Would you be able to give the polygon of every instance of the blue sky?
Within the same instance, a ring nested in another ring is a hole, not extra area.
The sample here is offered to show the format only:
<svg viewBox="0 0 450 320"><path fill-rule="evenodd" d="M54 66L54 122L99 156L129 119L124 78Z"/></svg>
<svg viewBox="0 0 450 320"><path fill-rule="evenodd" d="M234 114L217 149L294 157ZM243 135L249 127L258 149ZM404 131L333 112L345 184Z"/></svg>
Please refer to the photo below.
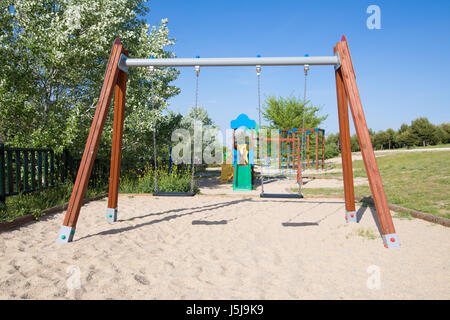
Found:
<svg viewBox="0 0 450 320"><path fill-rule="evenodd" d="M179 57L253 57L259 54L265 57L275 56L332 55L333 47L344 33L347 37L368 126L374 130L397 129L403 124L423 115L436 124L450 121L450 1L446 0L425 1L399 0L382 1L378 0L368 1L359 0L295 1L288 0L270 1L261 0L257 1L240 0L214 1L153 0L149 2L150 12L145 19L153 25L168 17L171 36L176 39L176 44L169 49ZM207 109L210 116L223 130L229 128L230 121L243 112L257 121L257 91L256 72L254 67L236 67L232 68L202 68L200 75L199 104ZM308 82L308 97L313 104L323 106L322 113L330 115L322 126L329 133L338 132L338 124L334 72L332 66L312 66ZM263 67L261 76L262 96L274 95L278 96L303 95L303 67ZM169 100L170 109L184 113L194 104L195 74L193 68L181 68L181 74L173 84L181 89L181 94ZM371 3L381 8L381 30L369 30L366 26L367 15L366 10Z"/></svg>

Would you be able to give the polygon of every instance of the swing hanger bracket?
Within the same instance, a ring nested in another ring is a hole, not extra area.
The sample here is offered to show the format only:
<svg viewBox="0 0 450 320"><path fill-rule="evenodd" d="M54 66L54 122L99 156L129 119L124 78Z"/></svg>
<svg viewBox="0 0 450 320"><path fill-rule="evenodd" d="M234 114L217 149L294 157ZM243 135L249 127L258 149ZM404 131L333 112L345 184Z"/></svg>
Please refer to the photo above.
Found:
<svg viewBox="0 0 450 320"><path fill-rule="evenodd" d="M309 75L308 74L308 72L310 68L309 64L305 64L304 67L305 76Z"/></svg>
<svg viewBox="0 0 450 320"><path fill-rule="evenodd" d="M256 65L256 69L257 75L258 77L261 73L261 65Z"/></svg>
<svg viewBox="0 0 450 320"><path fill-rule="evenodd" d="M337 63L338 64L334 65L334 69L337 70L341 67L340 57L338 51L335 52L335 56L337 59Z"/></svg>
<svg viewBox="0 0 450 320"><path fill-rule="evenodd" d="M126 60L129 58L126 55L122 53L119 58L118 67L118 69L124 72L128 73L128 67L126 67Z"/></svg>

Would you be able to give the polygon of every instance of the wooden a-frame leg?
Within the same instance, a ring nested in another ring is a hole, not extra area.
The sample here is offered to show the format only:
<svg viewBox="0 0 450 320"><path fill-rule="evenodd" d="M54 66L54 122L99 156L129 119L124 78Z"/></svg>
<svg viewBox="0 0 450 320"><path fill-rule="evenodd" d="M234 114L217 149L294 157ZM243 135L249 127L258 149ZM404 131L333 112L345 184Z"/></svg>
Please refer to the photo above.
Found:
<svg viewBox="0 0 450 320"><path fill-rule="evenodd" d="M399 241L395 230L390 211L381 178L371 141L358 90L356 83L354 70L346 39L343 37L341 42L336 45L336 49L339 55L340 61L340 70L349 102L356 131L371 191L374 201L383 239L385 246L390 248L399 247Z"/></svg>
<svg viewBox="0 0 450 320"><path fill-rule="evenodd" d="M108 197L108 204L106 212L106 221L110 223L117 221L118 203L118 195L121 163L123 134L124 118L126 95L127 73L121 70L119 72L115 90L115 96L114 113L113 128L112 147L111 156L110 177ZM124 50L124 55L128 55L127 50Z"/></svg>
<svg viewBox="0 0 450 320"><path fill-rule="evenodd" d="M57 243L64 243L72 241L83 200L86 191L93 166L98 149L99 143L110 104L115 84L116 84L119 72L118 65L120 60L120 56L123 51L123 46L119 39L116 39L111 52L105 73L104 80L97 105L95 113L83 154L72 193L62 226L57 239Z"/></svg>
<svg viewBox="0 0 450 320"><path fill-rule="evenodd" d="M358 222L355 207L354 190L354 186L352 166L351 146L350 139L349 119L348 110L348 102L341 73L339 69L335 71L336 78L336 87L338 107L339 128L341 148L341 154L343 174L344 192L346 212L345 218L346 222Z"/></svg>

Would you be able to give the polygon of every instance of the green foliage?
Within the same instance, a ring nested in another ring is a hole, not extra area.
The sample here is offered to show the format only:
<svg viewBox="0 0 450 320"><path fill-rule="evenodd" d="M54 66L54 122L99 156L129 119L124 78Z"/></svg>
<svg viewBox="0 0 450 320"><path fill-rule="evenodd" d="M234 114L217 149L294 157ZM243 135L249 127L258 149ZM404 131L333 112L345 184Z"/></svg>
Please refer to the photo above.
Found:
<svg viewBox="0 0 450 320"><path fill-rule="evenodd" d="M132 56L169 58L175 55L165 48L174 44L174 40L170 37L165 18L158 26L149 26L143 18L149 11L144 0L103 0L99 1L79 0L69 1L55 0L45 5L39 0L16 1L2 0L0 6L0 109L0 140L15 147L47 147L59 152L66 148L76 157L82 152L93 117L110 51L115 38L119 37ZM130 69L127 95L126 118L124 132L124 156L140 157L147 154L152 142L147 136L154 130L152 122L152 109L164 110L167 106L167 99L178 93L179 89L169 84L179 75L177 70L170 68L157 68L153 77L154 103L150 103L150 71L146 68ZM112 109L107 119L99 150L100 155L107 155L110 150L112 131ZM170 121L158 112L158 123Z"/></svg>
<svg viewBox="0 0 450 320"><path fill-rule="evenodd" d="M325 159L328 159L333 158L339 156L340 152L339 146L338 145L334 143L330 143L326 142L325 145Z"/></svg>
<svg viewBox="0 0 450 320"><path fill-rule="evenodd" d="M450 123L444 123L439 126L437 126L429 122L427 118L421 117L423 118L418 118L411 122L411 125L403 124L402 125L394 137L394 148L435 145L450 143Z"/></svg>
<svg viewBox="0 0 450 320"><path fill-rule="evenodd" d="M335 134L330 134L326 137L325 146L325 159L328 159L336 157L340 154L340 148L339 133Z"/></svg>
<svg viewBox="0 0 450 320"><path fill-rule="evenodd" d="M0 221L9 221L20 216L31 214L37 218L43 215L42 210L63 204L69 201L72 192L73 184L69 182L66 183L47 190L41 191L13 196L6 198L6 208L0 209ZM104 185L96 188L89 188L85 196L88 197L105 193L105 189Z"/></svg>
<svg viewBox="0 0 450 320"><path fill-rule="evenodd" d="M299 98L293 96L286 98L281 97L277 98L274 96L269 96L266 100L262 110L262 114L265 120L269 121L271 127L280 129L303 128L303 115L305 115L305 128L316 128L329 116L320 116L321 107L318 106L308 105L309 101L304 102Z"/></svg>
<svg viewBox="0 0 450 320"><path fill-rule="evenodd" d="M351 141L351 150L352 152L356 152L360 151L360 148L359 143L357 137L357 136L355 133L352 137L351 135L350 143Z"/></svg>
<svg viewBox="0 0 450 320"><path fill-rule="evenodd" d="M213 142L216 143L222 143L222 141L218 142L217 140L206 138L213 136L219 129L213 122L211 118L210 118L206 109L200 106L194 106L189 109L189 111L182 117L179 128L187 129L192 137L191 144L191 152L194 153L194 124L199 128L200 124L202 129L202 150L204 151L207 146Z"/></svg>
<svg viewBox="0 0 450 320"><path fill-rule="evenodd" d="M158 179L158 190L162 192L189 192L191 183L191 171L189 167L182 169L178 169L176 165L172 167L172 172L169 171L167 166L160 166L157 171ZM140 173L135 172L122 177L121 176L119 191L122 193L152 193L155 191L154 176L154 170L152 166L148 166ZM194 182L194 193L200 192L198 187Z"/></svg>
<svg viewBox="0 0 450 320"><path fill-rule="evenodd" d="M375 133L373 130L369 129L369 133L371 137L372 144L374 149L377 150L393 149L405 147L426 146L450 143L450 123L444 123L438 126L434 125L426 118L419 118L411 122L411 125L406 124L402 124L400 128L396 131L390 128L385 131L379 131ZM331 144L335 144L339 146L339 134L335 135L331 134L327 136L326 145ZM355 133L351 138L351 151L356 152L360 151L358 140Z"/></svg>

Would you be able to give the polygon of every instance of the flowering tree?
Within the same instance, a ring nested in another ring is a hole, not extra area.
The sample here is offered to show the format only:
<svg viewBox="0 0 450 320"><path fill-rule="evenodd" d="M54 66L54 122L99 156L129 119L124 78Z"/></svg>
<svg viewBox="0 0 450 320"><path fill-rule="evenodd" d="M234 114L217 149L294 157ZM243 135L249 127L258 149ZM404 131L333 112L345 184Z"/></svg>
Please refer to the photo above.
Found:
<svg viewBox="0 0 450 320"><path fill-rule="evenodd" d="M158 26L149 26L142 18L149 10L143 0L74 0L70 1L58 0L51 1L35 0L1 0L0 5L0 109L0 139L7 144L17 146L49 147L61 152L65 147L74 152L82 152L94 113L108 58L115 38L120 38L132 56L167 58L175 55L165 48L174 44L174 39L170 38L166 20L162 20ZM130 69L127 93L124 145L124 154L145 155L151 148L152 140L147 138L152 130L152 117L154 113L162 122L166 119L161 112L151 112L152 108L161 111L167 107L167 99L180 91L169 83L179 75L175 68L156 69L153 76L154 104L150 100L150 83L151 75L148 69ZM101 146L111 146L112 128L112 109L107 120L98 155L110 150Z"/></svg>

